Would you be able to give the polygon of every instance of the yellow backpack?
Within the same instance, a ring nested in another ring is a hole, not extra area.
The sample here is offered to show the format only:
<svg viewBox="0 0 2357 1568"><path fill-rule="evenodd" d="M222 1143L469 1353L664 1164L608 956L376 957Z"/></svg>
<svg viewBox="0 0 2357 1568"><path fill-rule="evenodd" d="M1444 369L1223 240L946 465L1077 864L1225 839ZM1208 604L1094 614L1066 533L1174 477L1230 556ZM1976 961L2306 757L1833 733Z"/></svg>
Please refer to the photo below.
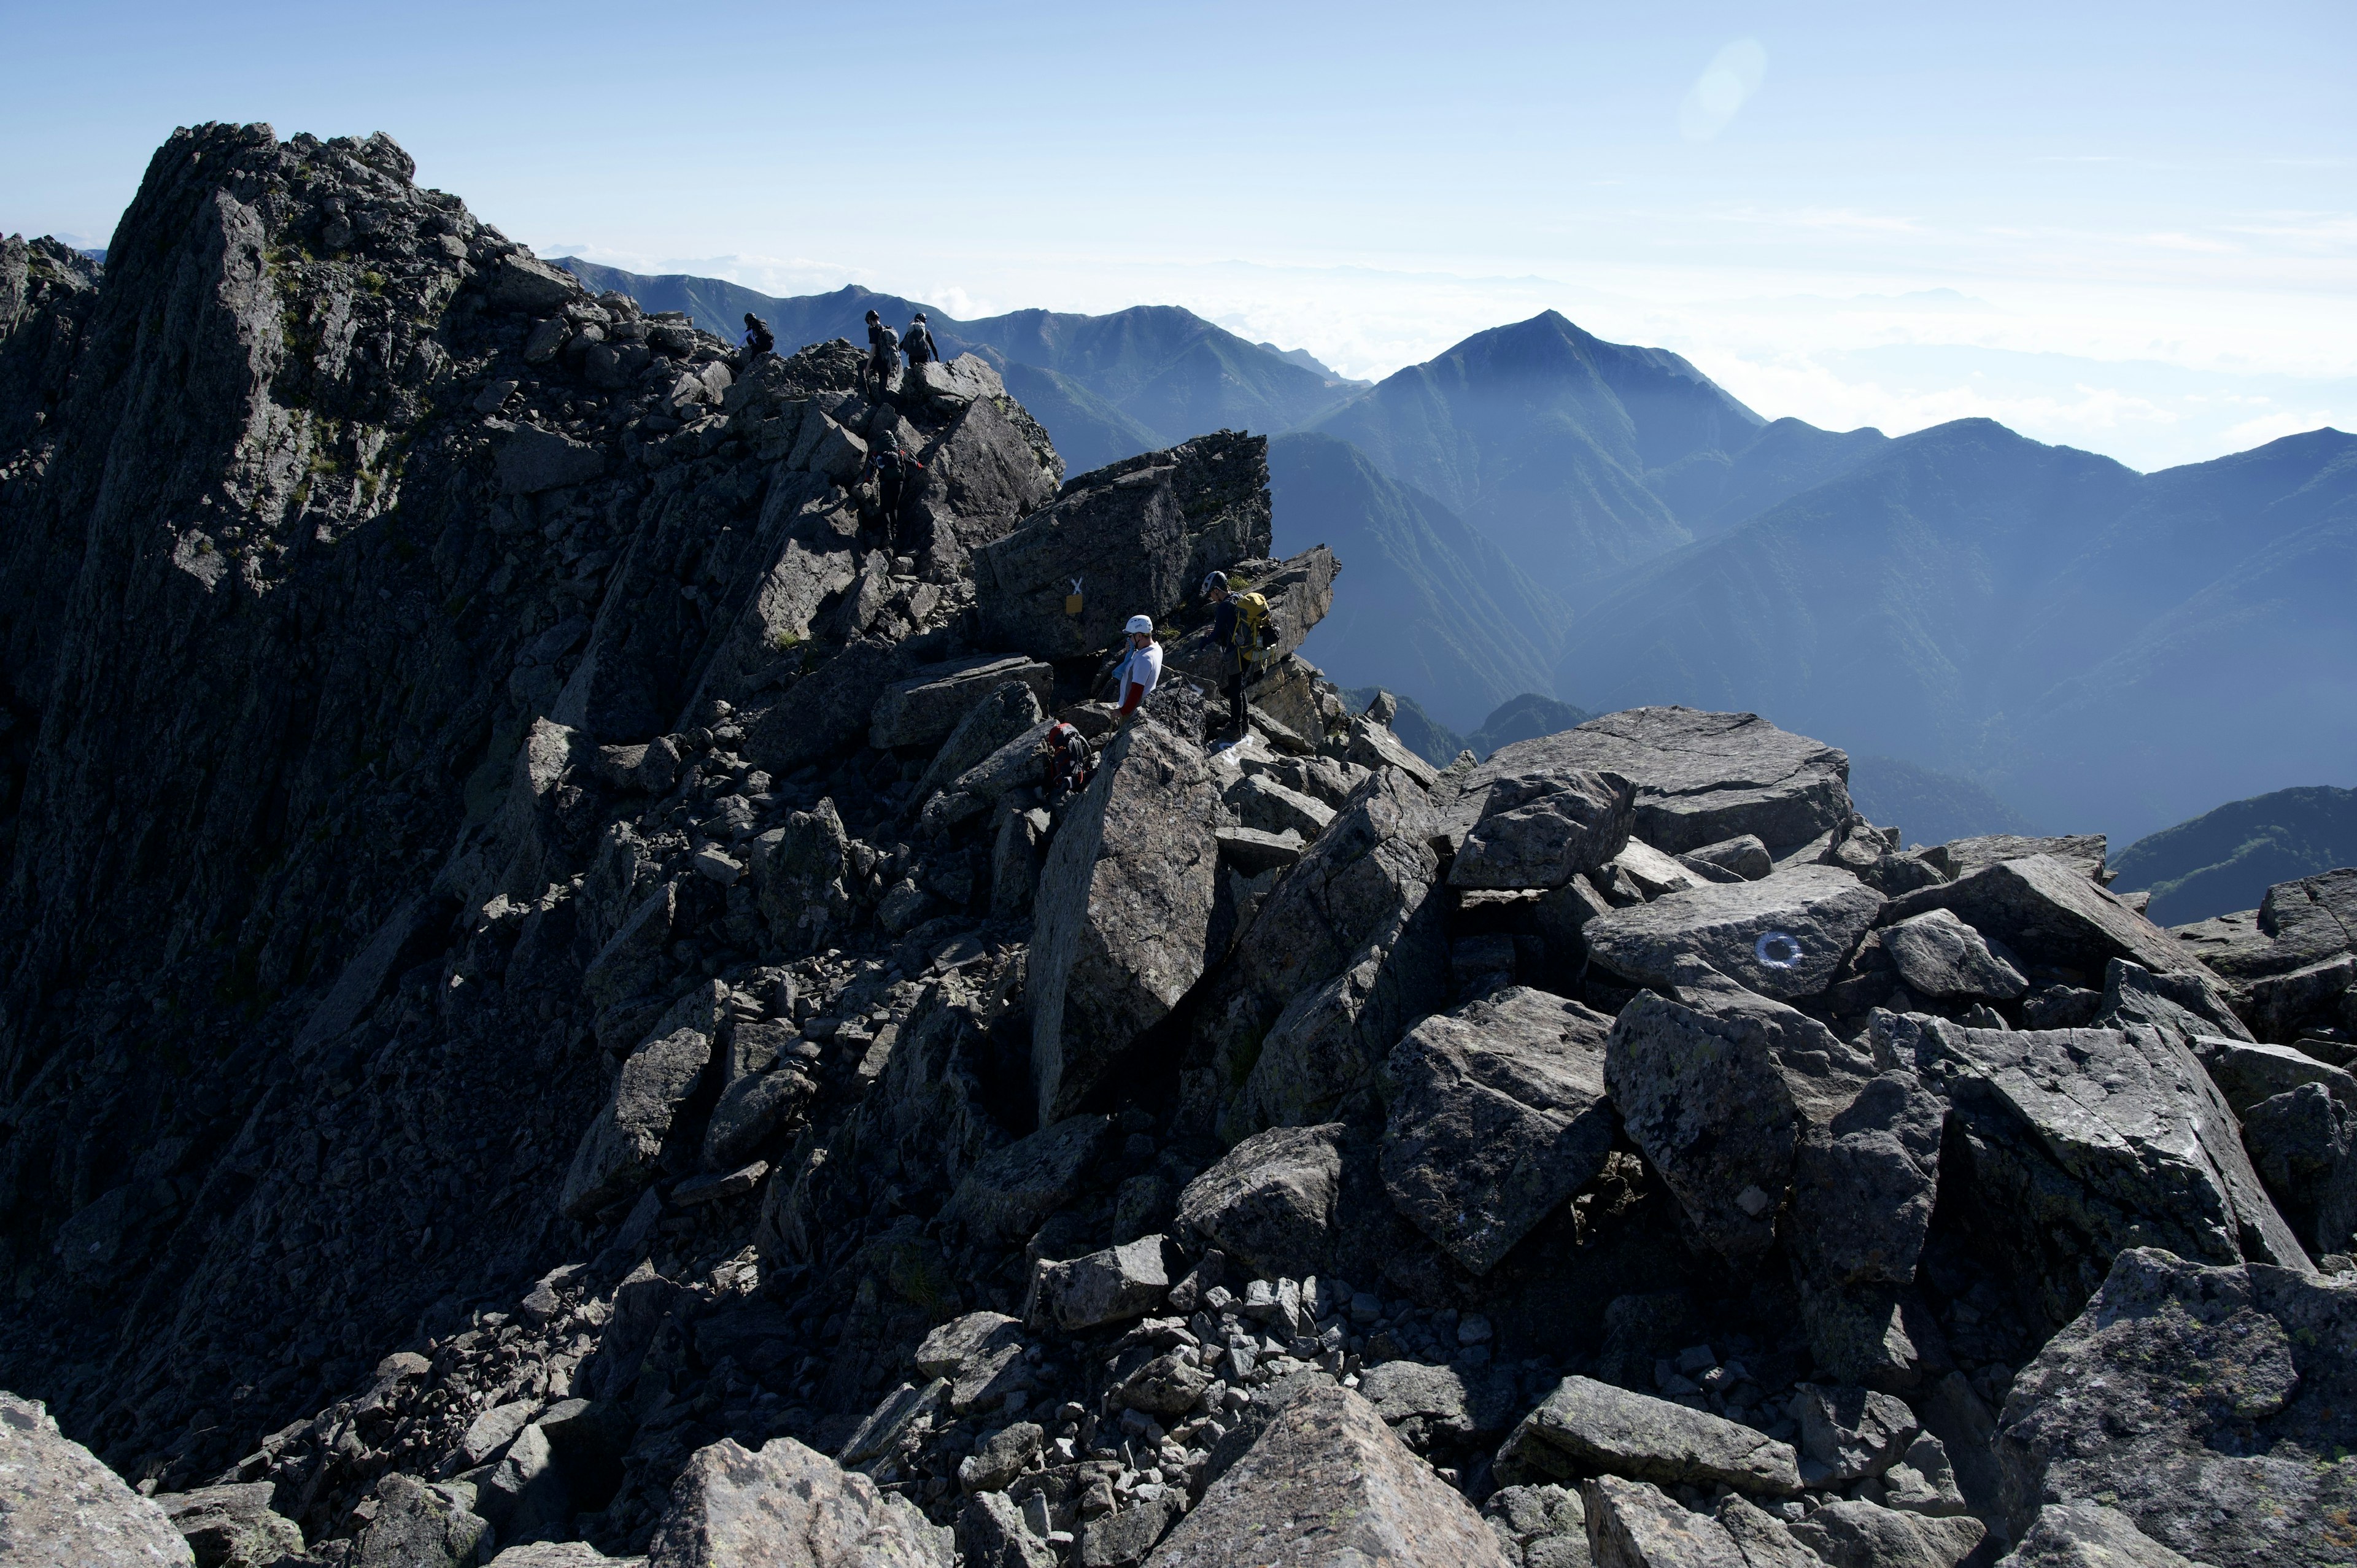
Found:
<svg viewBox="0 0 2357 1568"><path fill-rule="evenodd" d="M1276 638L1269 605L1265 596L1256 591L1237 595L1235 600L1238 615L1236 643L1241 657L1247 665L1257 664L1266 660L1273 651Z"/></svg>

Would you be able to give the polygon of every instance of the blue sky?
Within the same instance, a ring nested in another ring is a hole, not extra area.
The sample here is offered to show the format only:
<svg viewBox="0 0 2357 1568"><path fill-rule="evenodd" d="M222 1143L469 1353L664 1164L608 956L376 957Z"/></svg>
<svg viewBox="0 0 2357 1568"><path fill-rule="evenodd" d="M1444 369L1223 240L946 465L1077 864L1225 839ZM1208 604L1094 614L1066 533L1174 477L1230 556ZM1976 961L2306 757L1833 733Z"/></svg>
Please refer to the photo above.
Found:
<svg viewBox="0 0 2357 1568"><path fill-rule="evenodd" d="M1676 349L1765 413L1901 431L1974 413L2148 468L2214 456L2314 424L2357 423L2357 5L2050 4L1900 5L7 5L0 110L0 228L103 239L169 129L201 119L267 120L283 134L387 131L416 156L421 176L527 243L646 270L697 270L788 293L859 282L934 300L956 313L1175 303L1365 377L1388 373L1480 328L1554 306L1603 336Z"/></svg>

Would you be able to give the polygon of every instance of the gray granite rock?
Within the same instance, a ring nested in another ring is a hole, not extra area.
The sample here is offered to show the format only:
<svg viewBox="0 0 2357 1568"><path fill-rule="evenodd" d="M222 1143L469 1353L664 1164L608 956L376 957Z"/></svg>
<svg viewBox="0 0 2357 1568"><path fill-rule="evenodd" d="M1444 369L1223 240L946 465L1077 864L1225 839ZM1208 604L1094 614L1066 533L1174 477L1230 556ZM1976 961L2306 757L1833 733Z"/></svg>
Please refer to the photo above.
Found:
<svg viewBox="0 0 2357 1568"><path fill-rule="evenodd" d="M1078 1195L1082 1176L1112 1129L1110 1118L1084 1113L1064 1119L986 1156L961 1178L942 1213L943 1222L998 1240L1020 1240L1036 1230L1041 1220Z"/></svg>
<svg viewBox="0 0 2357 1568"><path fill-rule="evenodd" d="M1031 691L1036 703L1044 704L1053 697L1053 671L1047 664L1017 655L984 654L915 668L907 677L885 686L871 710L867 740L877 749L936 746L953 733L985 698L1010 681Z"/></svg>
<svg viewBox="0 0 2357 1568"><path fill-rule="evenodd" d="M2357 1111L2333 1097L2324 1083L2308 1082L2247 1106L2242 1112L2244 1144L2259 1176L2294 1231L2315 1256L2347 1252L2357 1235Z"/></svg>
<svg viewBox="0 0 2357 1568"><path fill-rule="evenodd" d="M1402 1359L1383 1362L1363 1370L1358 1391L1411 1447L1422 1453L1436 1441L1462 1443L1506 1430L1514 1421L1515 1390L1512 1372L1498 1373L1487 1367L1466 1369Z"/></svg>
<svg viewBox="0 0 2357 1568"><path fill-rule="evenodd" d="M1910 1283L1929 1230L1937 1187L1939 1151L1946 1107L1911 1071L1901 1069L1878 1074L1829 1120L1803 1130L1795 1160L1792 1240L1796 1258L1806 1277L1818 1287Z"/></svg>
<svg viewBox="0 0 2357 1568"><path fill-rule="evenodd" d="M482 1548L495 1541L490 1525L463 1501L464 1487L429 1484L396 1472L384 1475L377 1484L378 1509L372 1520L359 1532L350 1562L352 1568L474 1568Z"/></svg>
<svg viewBox="0 0 2357 1568"><path fill-rule="evenodd" d="M2307 1256L2253 1172L2229 1109L2196 1060L2169 1036L2153 1028L2021 1031L1967 1029L1943 1020L1878 1014L1873 1028L1877 1053L1910 1065L1944 1100L1972 1142L1969 1176L1959 1171L1955 1195L1996 1245L2011 1248L2042 1312L2057 1326L2071 1320L2124 1248L2163 1244L2190 1260L2223 1264L2252 1258L2308 1269Z"/></svg>
<svg viewBox="0 0 2357 1568"><path fill-rule="evenodd" d="M2044 1506L2015 1550L1999 1561L1998 1568L2196 1568L2190 1559L2145 1535L2127 1514L2101 1503L2081 1502Z"/></svg>
<svg viewBox="0 0 2357 1568"><path fill-rule="evenodd" d="M0 1560L44 1568L142 1568L194 1563L190 1546L161 1506L139 1495L81 1445L64 1437L42 1403L0 1392Z"/></svg>
<svg viewBox="0 0 2357 1568"><path fill-rule="evenodd" d="M1482 1503L1482 1516L1495 1532L1509 1563L1517 1568L1591 1568L1592 1560L1587 1541L1584 1506L1577 1489L1553 1484L1502 1487Z"/></svg>
<svg viewBox="0 0 2357 1568"><path fill-rule="evenodd" d="M1924 857L1937 867L1949 881L1960 878L2002 862L2037 855L2050 856L2093 882L2104 883L2107 841L2104 834L2048 836L1994 834L1953 840L1926 852Z"/></svg>
<svg viewBox="0 0 2357 1568"><path fill-rule="evenodd" d="M1487 1273L1518 1240L1600 1171L1613 1137L1613 1115L1604 1095L1604 1043L1611 1021L1577 1003L1528 988L1512 987L1415 1026L1392 1051L1388 1069L1392 1087L1381 1161L1385 1187L1401 1213L1475 1275Z"/></svg>
<svg viewBox="0 0 2357 1568"><path fill-rule="evenodd" d="M2190 962L2181 945L2086 876L2081 868L2041 854L1991 864L1949 883L1916 890L1891 900L1881 911L1881 923L1890 926L1934 908L1947 908L1987 938L2001 941L2036 964L2064 967L2093 980L2114 958L2126 958L2158 973L2184 968Z"/></svg>
<svg viewBox="0 0 2357 1568"><path fill-rule="evenodd" d="M1404 1028L1446 999L1448 978L1440 904L1430 897L1439 863L1432 842L1442 827L1424 790L1396 768L1363 779L1334 820L1263 901L1253 925L1196 1013L1195 1034L1211 1066L1200 1083L1221 1100L1193 1113L1211 1116L1231 1141L1273 1125L1298 1125L1368 1112L1375 1102L1375 1073Z"/></svg>
<svg viewBox="0 0 2357 1568"><path fill-rule="evenodd" d="M1271 519L1265 437L1222 431L1162 452L1128 458L1072 479L1056 498L1002 537L974 551L973 568L984 645L1050 660L1092 657L1118 639L1126 618L1142 612L1162 625L1197 593L1208 571L1269 555ZM1067 599L1078 596L1080 613L1067 613Z"/></svg>
<svg viewBox="0 0 2357 1568"><path fill-rule="evenodd" d="M274 1510L274 1485L265 1482L216 1485L177 1494L156 1493L153 1498L189 1544L199 1568L270 1568L285 1557L301 1555L305 1544L300 1528Z"/></svg>
<svg viewBox="0 0 2357 1568"><path fill-rule="evenodd" d="M778 1437L753 1452L726 1437L694 1452L672 1486L669 1501L648 1548L648 1568L952 1568L950 1531L931 1525L910 1502L878 1491L873 1483L787 1437Z"/></svg>
<svg viewBox="0 0 2357 1568"><path fill-rule="evenodd" d="M1807 865L1778 872L1760 881L1703 885L1637 906L1607 912L1587 922L1581 931L1593 961L1636 984L1668 985L1680 957L1693 956L1762 995L1796 999L1821 993L1873 923L1884 900L1846 871Z"/></svg>
<svg viewBox="0 0 2357 1568"><path fill-rule="evenodd" d="M1570 1477L1598 1470L1632 1479L1706 1486L1721 1484L1758 1495L1780 1497L1799 1493L1803 1483L1794 1449L1752 1428L1721 1417L1583 1377L1569 1377L1518 1424L1500 1449L1496 1466L1502 1479Z"/></svg>
<svg viewBox="0 0 2357 1568"><path fill-rule="evenodd" d="M1164 1238L1157 1233L1068 1261L1040 1260L1033 1276L1027 1316L1038 1323L1050 1322L1070 1334L1146 1315L1161 1303L1172 1282L1166 1263Z"/></svg>
<svg viewBox="0 0 2357 1568"><path fill-rule="evenodd" d="M1033 684L1020 679L1003 679L985 693L972 695L963 706L955 725L942 742L920 778L913 798L920 802L929 800L935 792L956 784L966 772L986 762L1002 747L1028 735L1046 721L1042 700Z"/></svg>
<svg viewBox="0 0 2357 1568"><path fill-rule="evenodd" d="M1921 1427L1909 1405L1890 1395L1859 1388L1830 1387L1803 1382L1790 1403L1801 1428L1800 1449L1806 1462L1821 1467L1822 1475L1803 1469L1804 1476L1817 1487L1845 1487L1867 1477L1880 1475L1903 1459Z"/></svg>
<svg viewBox="0 0 2357 1568"><path fill-rule="evenodd" d="M1636 787L1617 774L1584 770L1505 769L1485 764L1467 775L1451 812L1454 824L1463 824L1449 878L1450 886L1470 888L1546 888L1563 886L1572 876L1608 864L1627 844L1634 820Z"/></svg>
<svg viewBox="0 0 2357 1568"><path fill-rule="evenodd" d="M1596 1568L1755 1568L1727 1530L1709 1514L1693 1511L1652 1485L1608 1474L1582 1481L1581 1488L1590 1555Z"/></svg>
<svg viewBox="0 0 2357 1568"><path fill-rule="evenodd" d="M1497 1540L1464 1498L1409 1452L1364 1401L1343 1389L1329 1387L1306 1390L1279 1411L1245 1455L1220 1478L1147 1559L1148 1568L1231 1568L1246 1563L1287 1568L1370 1568L1373 1565L1449 1564L1454 1568L1504 1568Z"/></svg>
<svg viewBox="0 0 2357 1568"><path fill-rule="evenodd" d="M1807 842L1845 823L1851 812L1845 753L1781 730L1753 714L1716 714L1668 706L1632 709L1602 716L1567 732L1503 746L1482 766L1498 773L1611 771L1637 785L1635 835L1670 855L1750 834L1778 852Z"/></svg>
<svg viewBox="0 0 2357 1568"><path fill-rule="evenodd" d="M956 1525L956 1543L967 1568L1056 1568L1058 1559L1048 1542L1031 1533L1017 1505L1002 1491L986 1489L969 1497Z"/></svg>
<svg viewBox="0 0 2357 1568"><path fill-rule="evenodd" d="M966 1314L933 1329L920 1344L914 1359L917 1368L928 1376L949 1380L948 1401L953 1413L962 1415L976 1409L996 1406L1008 1391L1029 1388L1033 1381L1023 1360L1027 1344L1019 1319L987 1310Z"/></svg>
<svg viewBox="0 0 2357 1568"><path fill-rule="evenodd" d="M1645 992L1622 1009L1606 1041L1605 1083L1625 1128L1710 1244L1730 1258L1755 1256L1773 1242L1804 1129L1827 1126L1875 1074L1872 1059L1803 1013L1739 987L1690 955L1678 961L1676 999Z"/></svg>
<svg viewBox="0 0 2357 1568"><path fill-rule="evenodd" d="M1088 788L1068 811L1049 848L1037 890L1028 974L1032 1070L1042 1124L1072 1113L1141 1032L1162 1020L1204 972L1220 865L1214 832L1217 798L1197 746L1143 716L1108 744Z"/></svg>
<svg viewBox="0 0 2357 1568"><path fill-rule="evenodd" d="M1691 866L1700 865L1722 869L1744 880L1759 880L1770 875L1773 868L1773 859L1764 843L1755 834L1746 833L1680 853L1678 859Z"/></svg>
<svg viewBox="0 0 2357 1568"><path fill-rule="evenodd" d="M2350 1549L2335 1522L2357 1494L2357 1466L2342 1456L2357 1444L2357 1285L2258 1264L2211 1268L2147 1246L2121 1251L2097 1295L2016 1377L2000 1419L1997 1451L2006 1474L2007 1510L2019 1535L2047 1505L2108 1501L2154 1541L2216 1568L2298 1568L2346 1562Z"/></svg>
<svg viewBox="0 0 2357 1568"><path fill-rule="evenodd" d="M709 1033L683 1026L644 1043L625 1062L608 1103L583 1134L564 1185L559 1205L568 1216L583 1219L633 1194L653 1178L657 1162L673 1133L675 1122L710 1062L714 1045Z"/></svg>
<svg viewBox="0 0 2357 1568"><path fill-rule="evenodd" d="M1265 1275L1296 1278L1320 1269L1329 1254L1341 1179L1340 1141L1347 1130L1338 1123L1310 1127L1272 1129L1244 1140L1183 1189L1176 1210L1178 1229Z"/></svg>
<svg viewBox="0 0 2357 1568"><path fill-rule="evenodd" d="M1826 1505L1791 1525L1791 1533L1830 1568L1953 1568L1979 1546L1987 1530L1980 1520L1966 1517L1932 1518L1888 1509L1862 1499L1843 1499Z"/></svg>
<svg viewBox="0 0 2357 1568"><path fill-rule="evenodd" d="M2011 1000L2022 995L2029 985L2010 953L1992 944L1949 909L1932 909L1889 927L1882 934L1882 944L1904 982L1918 993L1926 997Z"/></svg>

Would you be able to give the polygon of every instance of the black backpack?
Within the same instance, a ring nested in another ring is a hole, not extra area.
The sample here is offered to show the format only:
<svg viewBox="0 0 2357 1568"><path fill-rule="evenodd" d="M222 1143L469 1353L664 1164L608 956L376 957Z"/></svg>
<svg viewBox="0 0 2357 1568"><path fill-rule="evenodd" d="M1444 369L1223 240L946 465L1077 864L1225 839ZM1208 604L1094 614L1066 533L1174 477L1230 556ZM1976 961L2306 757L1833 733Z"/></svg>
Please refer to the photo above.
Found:
<svg viewBox="0 0 2357 1568"><path fill-rule="evenodd" d="M750 346L754 354L765 354L773 350L775 339L771 331L765 322L756 318L750 329L751 335Z"/></svg>

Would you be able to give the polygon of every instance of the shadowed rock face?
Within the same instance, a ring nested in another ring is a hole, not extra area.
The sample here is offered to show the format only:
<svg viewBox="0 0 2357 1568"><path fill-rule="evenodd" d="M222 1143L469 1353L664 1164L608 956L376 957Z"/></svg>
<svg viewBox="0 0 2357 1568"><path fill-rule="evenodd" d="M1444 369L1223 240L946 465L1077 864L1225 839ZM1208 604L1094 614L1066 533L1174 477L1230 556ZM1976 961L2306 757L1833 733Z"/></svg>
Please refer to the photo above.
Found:
<svg viewBox="0 0 2357 1568"><path fill-rule="evenodd" d="M974 553L974 572L985 638L992 646L1018 649L1049 659L1088 658L1116 642L1128 618L1144 613L1162 627L1180 607L1194 600L1208 572L1270 553L1270 518L1265 440L1222 431L1163 453L1130 458L1071 480L1052 501L1011 533ZM1082 602L1077 615L1067 607L1075 595Z"/></svg>
<svg viewBox="0 0 2357 1568"><path fill-rule="evenodd" d="M1161 1020L1203 972L1219 858L1212 831L1216 799L1198 749L1149 718L1140 718L1108 746L1096 779L1068 815L1049 852L1037 897L1031 985L1033 1069L1042 1122L1073 1112L1136 1036Z"/></svg>

